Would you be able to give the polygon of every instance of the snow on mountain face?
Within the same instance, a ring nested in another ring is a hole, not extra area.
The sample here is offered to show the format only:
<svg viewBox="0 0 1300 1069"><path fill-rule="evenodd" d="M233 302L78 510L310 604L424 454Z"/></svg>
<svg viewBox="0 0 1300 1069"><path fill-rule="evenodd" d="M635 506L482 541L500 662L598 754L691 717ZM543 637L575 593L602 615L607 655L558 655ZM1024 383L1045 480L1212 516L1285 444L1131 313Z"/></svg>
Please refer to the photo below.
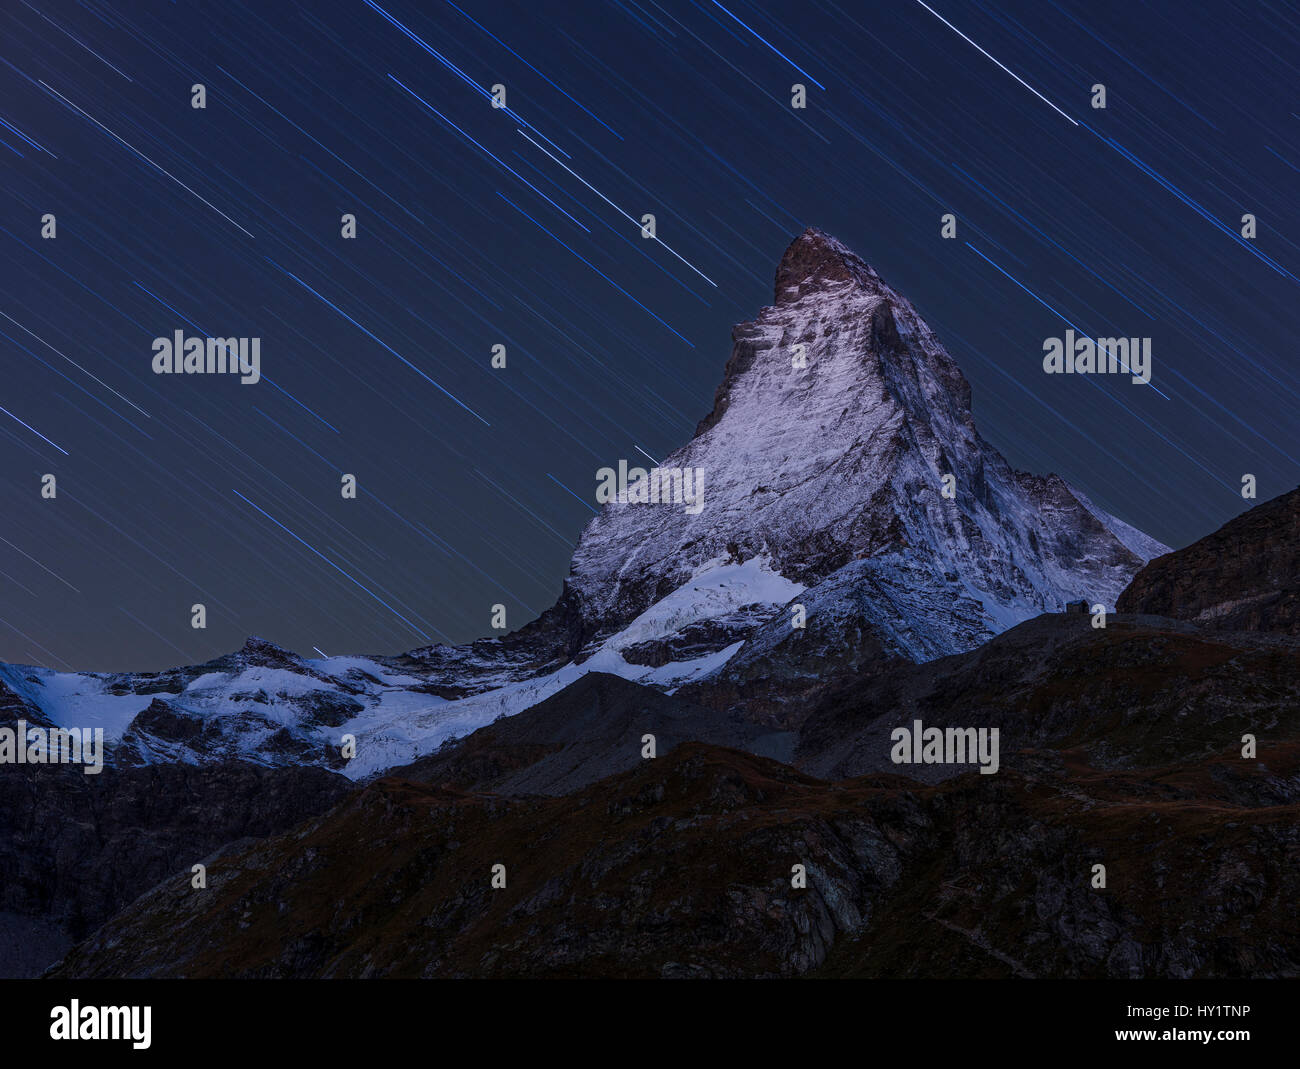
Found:
<svg viewBox="0 0 1300 1069"><path fill-rule="evenodd" d="M8 695L14 717L35 725L100 730L111 749L110 763L132 765L162 761L192 763L237 759L268 765L306 763L342 767L339 745L342 726L360 716L398 716L446 701L429 690L426 680L395 669L392 659L347 658L307 661L264 640L253 638L239 651L206 664L154 673L61 673L42 668L0 665L0 708Z"/></svg>
<svg viewBox="0 0 1300 1069"><path fill-rule="evenodd" d="M562 597L555 608L515 634L456 647L431 646L397 657L338 657L309 661L260 639L206 665L148 674L65 673L0 664L0 713L5 721L104 729L112 763L205 762L237 758L267 765L320 764L359 778L407 762L496 719L532 707L591 671L605 672L782 723L793 720L788 705L835 673L861 674L893 657L922 662L973 648L1019 622L1079 598L1111 606L1138 568L1167 548L1101 511L1059 478L1016 473L974 430L968 382L912 307L836 239L810 228L793 242L777 270L775 304L732 331L735 344L713 407L690 441L660 466L703 472L701 505L609 503L583 532ZM358 754L345 764L339 753L343 735L355 736ZM955 499L941 495L944 474L955 477ZM794 605L804 608L805 627L790 627Z"/></svg>
<svg viewBox="0 0 1300 1069"><path fill-rule="evenodd" d="M855 561L872 561L871 580L883 604L909 604L919 611L888 644L917 660L967 649L1022 620L1081 598L1111 606L1138 568L1165 548L1102 512L1060 479L1016 473L977 433L970 412L970 386L927 325L866 263L831 236L809 228L792 243L777 270L775 304L733 330L734 347L712 409L690 442L662 462L664 468L697 469L703 473L704 503L695 515L677 505L612 502L588 525L575 552L568 587L588 637L606 634L681 586L703 561L768 556L780 575L812 588ZM879 620L882 631L897 632L900 621L885 613ZM955 499L942 496L943 476L955 476ZM929 605L917 605L917 590L934 593Z"/></svg>
<svg viewBox="0 0 1300 1069"><path fill-rule="evenodd" d="M774 573L765 558L752 558L741 565L720 560L705 562L682 588L638 616L621 631L586 652L585 658L555 667L520 659L505 640L488 640L463 647L429 647L401 657L335 657L307 660L262 639L251 638L240 651L205 664L158 673L62 673L29 666L0 665L0 720L26 720L31 726L103 729L110 765L173 762L194 764L236 759L269 766L314 764L360 778L409 762L498 718L523 711L556 694L588 672L605 672L670 691L715 672L741 647L739 641L720 647L706 639L702 653L681 645L697 632L710 637L718 627L754 629L804 588ZM340 747L346 734L356 738L356 756L345 762ZM677 643L669 652L660 644Z"/></svg>

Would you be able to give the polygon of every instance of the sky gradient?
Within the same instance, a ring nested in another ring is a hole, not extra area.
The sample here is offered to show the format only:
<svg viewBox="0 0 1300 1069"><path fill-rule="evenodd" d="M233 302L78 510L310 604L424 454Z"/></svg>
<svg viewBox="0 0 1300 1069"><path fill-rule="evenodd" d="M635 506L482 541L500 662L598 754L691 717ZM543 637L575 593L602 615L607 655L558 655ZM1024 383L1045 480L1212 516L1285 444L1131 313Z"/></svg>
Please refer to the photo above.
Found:
<svg viewBox="0 0 1300 1069"><path fill-rule="evenodd" d="M0 660L80 669L137 670L208 660L258 634L306 655L395 651L489 634L491 605L504 603L513 629L555 601L603 466L671 452L709 409L730 349L729 329L771 301L773 272L786 245L807 224L835 233L917 306L972 382L976 425L1017 468L1062 474L1116 516L1179 548L1251 505L1239 495L1242 474L1255 474L1261 501L1297 485L1297 191L1300 187L1300 15L1282 4L1090 2L936 3L495 2L18 3L0 12L0 356L5 386L0 402ZM1044 375L1041 343L1072 325L1089 334L1151 337L1156 390L1118 378ZM152 374L152 340L186 335L260 338L262 380ZM655 213L659 243L640 237L644 212ZM939 237L944 212L957 216L958 239ZM191 628L192 604L207 606L207 629ZM357 476L357 499L340 496L342 474ZM1245 212L1257 215L1258 237L1240 238ZM342 214L356 215L356 240L340 237ZM807 108L790 107L793 83L807 86ZM1106 109L1090 106L1094 83L1107 87ZM57 238L41 238L44 214L56 216ZM57 476L57 497L41 497L44 474ZM506 109L490 106L494 84L506 86ZM205 86L206 109L191 107L193 84ZM490 366L496 344L506 346L506 369Z"/></svg>

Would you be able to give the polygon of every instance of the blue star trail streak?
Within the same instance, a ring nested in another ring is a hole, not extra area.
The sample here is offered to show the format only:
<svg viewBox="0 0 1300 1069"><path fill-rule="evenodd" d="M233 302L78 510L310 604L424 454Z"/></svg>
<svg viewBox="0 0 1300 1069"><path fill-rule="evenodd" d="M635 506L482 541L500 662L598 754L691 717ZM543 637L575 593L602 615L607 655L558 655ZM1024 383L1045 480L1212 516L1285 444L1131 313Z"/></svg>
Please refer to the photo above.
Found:
<svg viewBox="0 0 1300 1069"><path fill-rule="evenodd" d="M995 64L1073 125L1079 125L1078 121L1074 119L1050 101L1046 97L977 43L961 31L922 0L916 0L917 3L977 50Z"/></svg>
<svg viewBox="0 0 1300 1069"><path fill-rule="evenodd" d="M273 261L269 261L286 275L339 314L409 367L463 409L487 425L487 421L470 407L387 344L333 303L291 272L281 267Z"/></svg>

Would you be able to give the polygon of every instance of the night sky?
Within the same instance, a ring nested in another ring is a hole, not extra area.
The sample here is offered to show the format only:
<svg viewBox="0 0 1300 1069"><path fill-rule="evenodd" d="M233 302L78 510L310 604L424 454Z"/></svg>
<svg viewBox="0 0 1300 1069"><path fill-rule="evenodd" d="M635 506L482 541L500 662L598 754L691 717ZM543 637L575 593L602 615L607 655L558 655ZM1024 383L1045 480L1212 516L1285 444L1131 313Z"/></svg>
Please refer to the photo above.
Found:
<svg viewBox="0 0 1300 1069"><path fill-rule="evenodd" d="M730 349L729 330L771 301L773 272L786 245L807 224L830 231L862 255L927 318L972 383L978 428L1017 468L1062 474L1113 513L1173 546L1187 545L1243 510L1241 474L1256 474L1260 501L1297 485L1295 318L1300 297L1300 14L1293 5L1071 0L888 2L459 2L8 2L0 13L0 313L0 501L0 659L62 668L130 670L203 662L258 634L306 655L387 652L490 634L491 605L504 603L513 629L553 603L594 500L596 468L674 450L708 411ZM1087 334L1152 337L1155 390L1119 377L1045 376L1041 343L1069 321ZM226 376L152 374L153 338L185 335L261 338L261 383ZM660 244L640 237L644 212L654 212ZM940 239L942 213L958 216L958 239ZM1240 238L1244 212L1258 216L1258 238ZM207 630L191 628L192 604L207 605ZM794 82L807 85L807 109L790 108ZM357 500L340 496L342 474L357 475ZM356 214L357 239L340 237L343 213ZM1107 109L1090 107L1093 83L1106 85ZM507 110L491 107L490 87L505 85ZM507 369L490 367L495 344L506 345ZM57 497L41 497L43 474L57 476ZM57 238L41 238L44 214L56 215ZM191 107L193 84L206 87L206 109Z"/></svg>

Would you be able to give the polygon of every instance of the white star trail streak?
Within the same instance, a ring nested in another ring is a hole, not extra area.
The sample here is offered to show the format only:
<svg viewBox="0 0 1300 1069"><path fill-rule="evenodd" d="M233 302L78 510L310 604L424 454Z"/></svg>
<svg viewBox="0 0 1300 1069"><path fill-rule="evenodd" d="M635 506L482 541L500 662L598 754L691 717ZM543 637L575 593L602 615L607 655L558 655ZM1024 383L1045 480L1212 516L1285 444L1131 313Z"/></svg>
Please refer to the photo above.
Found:
<svg viewBox="0 0 1300 1069"><path fill-rule="evenodd" d="M977 43L959 30L951 23L922 0L915 0L919 5L928 11L999 67L1073 125L1078 126L1080 124L1038 91L1031 86Z"/></svg>
<svg viewBox="0 0 1300 1069"><path fill-rule="evenodd" d="M540 150L608 204L639 228L641 223L598 190L573 170L556 157L522 130L516 130L519 134ZM672 255L711 285L716 288L717 284L711 279L660 239L656 235L654 240L661 245Z"/></svg>
<svg viewBox="0 0 1300 1069"><path fill-rule="evenodd" d="M69 106L147 162L157 170L177 184L251 238L255 236L229 216L139 150L134 147L41 79L40 84Z"/></svg>

